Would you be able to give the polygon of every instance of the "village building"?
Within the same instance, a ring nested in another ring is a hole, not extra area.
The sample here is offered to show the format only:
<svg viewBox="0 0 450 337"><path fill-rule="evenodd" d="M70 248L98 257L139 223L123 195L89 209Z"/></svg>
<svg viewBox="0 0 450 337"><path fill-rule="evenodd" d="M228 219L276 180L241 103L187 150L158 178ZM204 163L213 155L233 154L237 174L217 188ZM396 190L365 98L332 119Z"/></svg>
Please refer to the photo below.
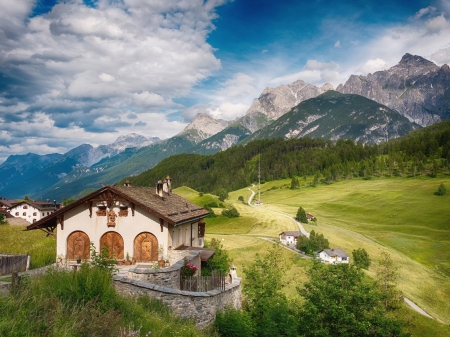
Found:
<svg viewBox="0 0 450 337"><path fill-rule="evenodd" d="M31 223L36 222L53 213L59 209L59 205L54 201L53 203L48 201L37 201L25 200L15 204L8 208L8 212L16 218L21 218Z"/></svg>
<svg viewBox="0 0 450 337"><path fill-rule="evenodd" d="M324 249L318 252L317 253L317 257L324 263L328 264L332 264L349 263L349 256L341 249Z"/></svg>
<svg viewBox="0 0 450 337"><path fill-rule="evenodd" d="M304 235L299 231L286 231L279 234L279 239L282 244L287 245L296 245L298 237Z"/></svg>
<svg viewBox="0 0 450 337"><path fill-rule="evenodd" d="M66 261L85 260L90 259L90 247L91 241L99 252L104 246L108 247L110 253L118 260L123 260L128 257L140 262L156 261L167 258L168 250L186 247L203 247L204 243L205 225L204 218L210 214L207 210L194 204L171 192L170 177L163 182L158 182L156 189L147 187L134 187L127 183L122 186L112 186L108 185L28 226L28 230L40 229L51 235L55 236L57 240L57 248L56 255Z"/></svg>

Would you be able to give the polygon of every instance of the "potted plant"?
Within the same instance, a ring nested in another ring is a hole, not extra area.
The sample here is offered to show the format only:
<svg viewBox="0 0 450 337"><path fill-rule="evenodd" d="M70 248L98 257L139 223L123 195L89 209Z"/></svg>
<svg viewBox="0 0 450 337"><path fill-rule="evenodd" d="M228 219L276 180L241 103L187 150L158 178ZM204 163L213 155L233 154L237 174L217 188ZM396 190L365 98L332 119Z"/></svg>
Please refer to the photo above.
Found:
<svg viewBox="0 0 450 337"><path fill-rule="evenodd" d="M126 254L126 258L125 265L131 265L131 262L128 251Z"/></svg>
<svg viewBox="0 0 450 337"><path fill-rule="evenodd" d="M165 262L165 267L169 267L170 266L170 262L169 259L166 259Z"/></svg>

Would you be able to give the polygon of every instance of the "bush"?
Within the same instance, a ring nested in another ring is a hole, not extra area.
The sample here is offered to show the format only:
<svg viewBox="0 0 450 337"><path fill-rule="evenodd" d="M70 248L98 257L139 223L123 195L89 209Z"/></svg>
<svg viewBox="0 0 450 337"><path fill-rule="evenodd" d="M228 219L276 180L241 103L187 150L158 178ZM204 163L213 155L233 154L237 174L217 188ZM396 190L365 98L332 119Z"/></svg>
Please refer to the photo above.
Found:
<svg viewBox="0 0 450 337"><path fill-rule="evenodd" d="M438 188L438 190L439 191L435 192L435 196L436 195L442 196L446 194L446 188L444 184L442 182Z"/></svg>
<svg viewBox="0 0 450 337"><path fill-rule="evenodd" d="M238 199L238 201L240 201L245 204L244 197L243 196L239 196Z"/></svg>
<svg viewBox="0 0 450 337"><path fill-rule="evenodd" d="M251 337L255 336L255 324L252 320L249 314L244 311L235 309L227 306L223 312L217 312L216 319L214 324L218 332L221 337Z"/></svg>
<svg viewBox="0 0 450 337"><path fill-rule="evenodd" d="M208 217L212 218L216 217L215 213L209 205L204 205L204 207L209 213L210 211L210 215Z"/></svg>
<svg viewBox="0 0 450 337"><path fill-rule="evenodd" d="M202 269L202 276L210 276L213 270L220 271L225 273L229 273L231 261L228 252L223 247L222 243L218 239L212 238L211 241L205 241L205 248L213 248L215 251L214 255L207 261L206 265Z"/></svg>
<svg viewBox="0 0 450 337"><path fill-rule="evenodd" d="M305 210L304 211L303 207L299 207L298 211L297 212L296 219L302 223L308 223Z"/></svg>
<svg viewBox="0 0 450 337"><path fill-rule="evenodd" d="M360 248L352 251L353 261L355 265L359 268L366 269L366 271L369 267L371 263L370 258L367 252L364 248Z"/></svg>
<svg viewBox="0 0 450 337"><path fill-rule="evenodd" d="M240 215L238 211L233 207L229 208L231 209L225 209L222 211L222 215L230 218L239 217Z"/></svg>

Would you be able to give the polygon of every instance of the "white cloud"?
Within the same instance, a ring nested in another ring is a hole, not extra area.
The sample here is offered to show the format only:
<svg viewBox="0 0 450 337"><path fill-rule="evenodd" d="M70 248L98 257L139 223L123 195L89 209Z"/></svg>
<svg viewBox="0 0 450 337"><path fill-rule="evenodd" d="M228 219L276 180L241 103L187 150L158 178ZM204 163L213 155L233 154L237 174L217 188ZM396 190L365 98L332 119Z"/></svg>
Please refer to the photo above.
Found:
<svg viewBox="0 0 450 337"><path fill-rule="evenodd" d="M373 73L377 71L384 70L388 68L387 63L383 60L379 58L371 60L369 60L363 65L358 68L356 72L359 74L362 74Z"/></svg>
<svg viewBox="0 0 450 337"><path fill-rule="evenodd" d="M230 101L235 102L242 101L242 99L249 96L253 96L257 93L255 89L255 79L247 74L241 73L237 73L234 77L227 81L223 84L221 89L219 89L217 94L219 95L218 99L224 101Z"/></svg>
<svg viewBox="0 0 450 337"><path fill-rule="evenodd" d="M46 116L46 132L60 136L62 140L56 145L35 152L59 152L70 149L77 142L101 141L106 143L120 134L143 131L148 136L172 135L183 129L184 123L168 121L164 115L171 109L180 107L172 101L189 93L192 87L221 67L221 63L214 55L214 50L206 41L208 34L214 27L212 21L217 17L214 9L226 0L202 1L154 0L97 1L96 8L87 7L79 0L58 2L49 13L27 19L35 3L33 0L12 2L0 1L0 49L0 73L5 91L0 94L1 127L7 134L9 146L0 148L0 159L8 155L31 151L26 142L22 144L24 128L30 137L43 137L38 131L44 126L36 122L39 116ZM236 85L247 93L251 87L244 75L236 78ZM229 88L227 96L237 100L240 93ZM66 128L77 128L76 137L71 138ZM131 113L139 118L133 120L122 117ZM21 85L17 86L17 77L21 77Z"/></svg>
<svg viewBox="0 0 450 337"><path fill-rule="evenodd" d="M244 115L247 110L249 109L249 105L244 104L240 103L234 104L229 102L225 102L218 107L216 108L210 108L208 112L212 117L216 119L233 120Z"/></svg>
<svg viewBox="0 0 450 337"><path fill-rule="evenodd" d="M268 52L268 49L265 49L260 52L263 54L264 54Z"/></svg>
<svg viewBox="0 0 450 337"><path fill-rule="evenodd" d="M436 12L436 8L432 6L428 6L430 7L423 8L421 9L415 14L414 19L419 19L429 14L435 13Z"/></svg>
<svg viewBox="0 0 450 337"><path fill-rule="evenodd" d="M336 42L334 45L335 48L340 48L341 47L341 43L339 40L337 41Z"/></svg>
<svg viewBox="0 0 450 337"><path fill-rule="evenodd" d="M274 86L282 84L288 84L293 82L297 80L303 80L304 82L318 86L322 86L326 83L330 83L335 86L343 81L343 77L339 70L340 68L338 64L334 62L320 62L316 60L308 60L302 70L298 72L275 78L269 81Z"/></svg>
<svg viewBox="0 0 450 337"><path fill-rule="evenodd" d="M429 34L439 34L441 31L446 29L450 27L450 23L445 18L444 14L440 14L442 15L427 20L426 24L426 28Z"/></svg>

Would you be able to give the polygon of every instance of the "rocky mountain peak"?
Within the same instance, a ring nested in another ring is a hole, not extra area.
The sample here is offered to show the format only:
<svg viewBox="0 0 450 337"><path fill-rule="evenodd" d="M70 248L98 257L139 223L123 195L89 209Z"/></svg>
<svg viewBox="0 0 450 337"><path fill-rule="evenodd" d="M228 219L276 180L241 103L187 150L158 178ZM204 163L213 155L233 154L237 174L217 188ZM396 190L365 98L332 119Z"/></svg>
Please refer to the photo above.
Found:
<svg viewBox="0 0 450 337"><path fill-rule="evenodd" d="M253 114L259 112L267 116L269 120L274 120L285 114L293 107L305 100L316 97L328 90L333 89L332 85L327 83L320 88L300 80L298 80L288 85L281 85L275 88L265 88L261 95L255 99L246 114L247 115Z"/></svg>
<svg viewBox="0 0 450 337"><path fill-rule="evenodd" d="M449 108L450 82L450 73L444 66L440 67L420 56L408 54L405 54L397 65L389 69L362 76L351 75L345 84L338 86L337 91L347 94L357 94L373 100L399 112L410 120L422 126L426 126L450 118Z"/></svg>
<svg viewBox="0 0 450 337"><path fill-rule="evenodd" d="M408 53L406 53L402 58L399 63L399 65L404 66L414 66L418 67L429 66L431 65L436 66L434 63L420 56L416 55L412 55Z"/></svg>
<svg viewBox="0 0 450 337"><path fill-rule="evenodd" d="M219 119L217 120L205 113L198 113L193 121L185 127L185 129L179 134L188 138L195 143L197 143L218 133L224 129L229 125L229 122Z"/></svg>

